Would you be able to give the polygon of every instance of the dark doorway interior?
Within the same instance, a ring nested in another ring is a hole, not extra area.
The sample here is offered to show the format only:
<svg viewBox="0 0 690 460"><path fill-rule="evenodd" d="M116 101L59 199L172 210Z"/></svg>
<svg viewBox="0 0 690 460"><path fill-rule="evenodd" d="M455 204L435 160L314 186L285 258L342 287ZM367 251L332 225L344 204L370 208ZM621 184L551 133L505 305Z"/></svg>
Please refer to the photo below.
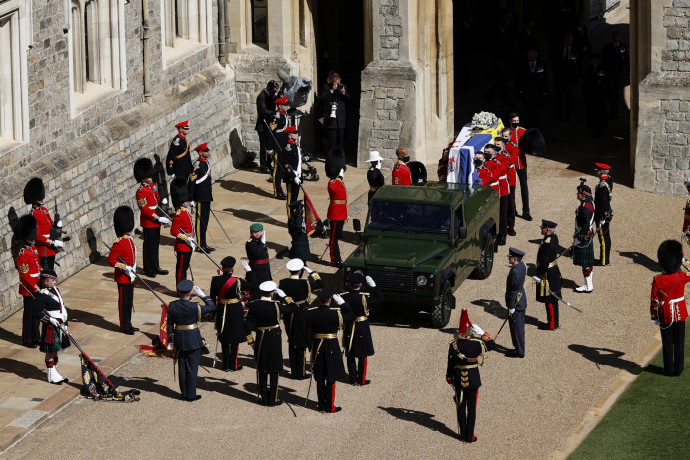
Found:
<svg viewBox="0 0 690 460"><path fill-rule="evenodd" d="M361 73L364 68L364 19L363 0L332 0L328 2L313 2L312 7L315 20L317 56L317 70L318 80L313 84L318 96L321 96L329 72L334 71L340 74L343 82L352 97L346 109L347 113L344 147L348 162L356 161L361 85ZM316 121L322 116L323 108L317 103L315 117ZM317 150L325 153L324 143L320 139L317 143ZM319 137L323 138L322 127L318 126Z"/></svg>

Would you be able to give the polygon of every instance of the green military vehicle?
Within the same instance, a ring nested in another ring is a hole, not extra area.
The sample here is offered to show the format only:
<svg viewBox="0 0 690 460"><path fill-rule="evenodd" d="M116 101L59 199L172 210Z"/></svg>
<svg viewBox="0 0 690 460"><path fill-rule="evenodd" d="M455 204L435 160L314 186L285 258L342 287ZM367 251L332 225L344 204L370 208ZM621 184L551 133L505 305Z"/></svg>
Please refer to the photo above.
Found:
<svg viewBox="0 0 690 460"><path fill-rule="evenodd" d="M454 292L469 275L483 280L490 275L493 266L499 215L499 196L489 187L437 182L427 182L418 186L383 186L375 194L370 204L361 243L345 262L344 274L346 283L351 274L357 272L371 276L384 293L386 305L412 305L430 312L434 327L444 327L449 322L451 311L455 306ZM356 221L355 227L362 226Z"/></svg>

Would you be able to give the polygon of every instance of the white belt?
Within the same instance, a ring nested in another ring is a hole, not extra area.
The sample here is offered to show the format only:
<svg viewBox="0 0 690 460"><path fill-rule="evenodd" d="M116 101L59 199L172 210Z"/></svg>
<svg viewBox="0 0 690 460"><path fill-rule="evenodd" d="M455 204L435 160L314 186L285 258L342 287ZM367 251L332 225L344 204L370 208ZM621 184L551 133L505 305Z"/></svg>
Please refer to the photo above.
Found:
<svg viewBox="0 0 690 460"><path fill-rule="evenodd" d="M685 300L685 298L683 297L679 298L668 300L669 304L675 304Z"/></svg>
<svg viewBox="0 0 690 460"><path fill-rule="evenodd" d="M200 184L201 183L208 178L210 170L210 168L209 167L209 171L201 178L195 181L196 184Z"/></svg>
<svg viewBox="0 0 690 460"><path fill-rule="evenodd" d="M158 207L156 206L149 206L148 208L152 210L154 210Z"/></svg>
<svg viewBox="0 0 690 460"><path fill-rule="evenodd" d="M500 175L499 180L506 180L507 178L507 173L506 175L501 176Z"/></svg>
<svg viewBox="0 0 690 460"><path fill-rule="evenodd" d="M33 273L28 276L32 277L37 278L39 277L39 274L37 273L33 274Z"/></svg>
<svg viewBox="0 0 690 460"><path fill-rule="evenodd" d="M41 236L44 236L46 238L50 238L50 234L44 234Z"/></svg>
<svg viewBox="0 0 690 460"><path fill-rule="evenodd" d="M58 310L50 310L52 311L47 311L47 313L50 317L59 319L66 323L67 320L67 316L66 311L62 312Z"/></svg>
<svg viewBox="0 0 690 460"><path fill-rule="evenodd" d="M513 163L512 165L511 163L510 168L515 169L515 165Z"/></svg>

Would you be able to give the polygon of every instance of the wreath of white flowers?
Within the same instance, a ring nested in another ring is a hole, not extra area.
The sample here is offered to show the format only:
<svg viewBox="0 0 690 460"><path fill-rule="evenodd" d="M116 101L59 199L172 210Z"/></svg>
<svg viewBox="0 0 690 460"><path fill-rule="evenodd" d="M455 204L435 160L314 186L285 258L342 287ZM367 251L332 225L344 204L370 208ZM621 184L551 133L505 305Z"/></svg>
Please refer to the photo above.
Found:
<svg viewBox="0 0 690 460"><path fill-rule="evenodd" d="M475 127L487 128L493 125L497 120L496 115L490 112L483 111L478 113L475 113L472 119L472 126Z"/></svg>

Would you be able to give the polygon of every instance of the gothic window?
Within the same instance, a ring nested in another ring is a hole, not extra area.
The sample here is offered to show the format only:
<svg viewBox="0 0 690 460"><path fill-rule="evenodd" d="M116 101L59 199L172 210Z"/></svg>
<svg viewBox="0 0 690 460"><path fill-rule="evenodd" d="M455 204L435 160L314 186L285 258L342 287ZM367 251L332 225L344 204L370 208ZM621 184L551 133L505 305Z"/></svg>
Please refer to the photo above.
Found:
<svg viewBox="0 0 690 460"><path fill-rule="evenodd" d="M162 33L166 49L164 53L164 58L168 63L173 62L201 49L200 45L211 43L210 35L211 31L210 16L212 7L209 0L163 0L162 7Z"/></svg>
<svg viewBox="0 0 690 460"><path fill-rule="evenodd" d="M0 149L14 145L18 142L24 142L28 141L27 81L26 58L26 24L24 16L26 3L15 0L0 3Z"/></svg>
<svg viewBox="0 0 690 460"><path fill-rule="evenodd" d="M251 0L251 19L252 43L265 48L268 46L268 9L267 0Z"/></svg>

